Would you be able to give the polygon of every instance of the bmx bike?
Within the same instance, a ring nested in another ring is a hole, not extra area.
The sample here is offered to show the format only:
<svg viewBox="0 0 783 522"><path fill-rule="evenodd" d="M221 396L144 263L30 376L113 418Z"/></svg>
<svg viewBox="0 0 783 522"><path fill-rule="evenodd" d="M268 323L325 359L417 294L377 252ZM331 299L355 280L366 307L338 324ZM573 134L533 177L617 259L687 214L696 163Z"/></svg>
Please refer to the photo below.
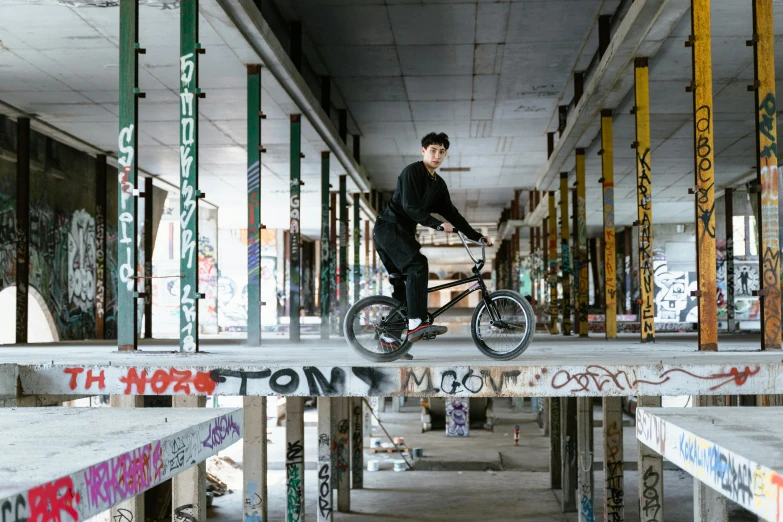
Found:
<svg viewBox="0 0 783 522"><path fill-rule="evenodd" d="M471 285L445 305L428 315L430 322L473 292L480 291L482 298L472 315L470 329L474 343L480 351L492 359L504 361L514 359L526 350L534 335L536 320L532 307L525 298L518 293L510 290L489 292L480 273L485 263L485 244L467 239L457 231L458 236L474 264L471 277L429 288L428 293L434 292L466 284ZM391 362L404 356L414 345L407 341L408 321L406 302L400 302L389 296L375 295L363 298L349 308L343 322L344 335L349 344L359 355L373 362ZM468 243L481 246L480 258L475 257ZM390 278L403 276L399 274L391 274Z"/></svg>

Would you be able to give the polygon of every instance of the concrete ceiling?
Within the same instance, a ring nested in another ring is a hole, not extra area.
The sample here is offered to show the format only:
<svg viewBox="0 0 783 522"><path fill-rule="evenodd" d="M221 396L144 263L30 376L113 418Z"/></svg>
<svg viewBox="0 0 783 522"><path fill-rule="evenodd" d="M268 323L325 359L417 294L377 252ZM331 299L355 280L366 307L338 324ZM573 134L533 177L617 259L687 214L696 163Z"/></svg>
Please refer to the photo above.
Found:
<svg viewBox="0 0 783 522"><path fill-rule="evenodd" d="M351 128L362 135L362 160L375 187L391 190L402 167L419 158L419 138L431 130L447 132L453 141L446 167L471 168L468 172L443 173L455 202L473 223L494 225L513 194L511 188L533 188L546 164L546 133L557 128L557 106L571 101L573 71L586 69L597 47L597 16L615 12L620 0L474 1L274 0L284 19L302 21L305 55L317 74L332 76L334 96L344 101L351 115ZM10 0L0 4L0 99L102 149L117 152L119 9L98 0ZM241 227L245 223L246 165L246 57L201 18L201 40L208 53L201 58L201 86L208 96L200 105L200 177L207 199L220 206L220 227ZM691 78L691 50L682 45L690 31L688 11L658 53L650 59L654 219L658 222L692 222L693 202L686 190L693 182L691 95L683 89ZM750 2L712 0L715 107L716 173L721 186L745 176L755 163L753 94L744 87L753 81L752 50L744 45L752 31ZM139 40L148 53L141 57L140 84L148 97L140 102L139 167L176 185L178 165L178 4L172 0L142 0ZM288 114L301 111L267 71L263 79L264 141L262 220L270 227L288 227ZM635 220L634 128L632 91L615 110L614 146L617 224L626 226ZM319 208L320 154L326 147L310 123L303 120L303 208ZM600 165L594 133L587 132L578 145L588 149L588 224L592 230L601 225ZM317 236L319 213L303 212L303 232ZM332 185L344 170L332 161ZM776 27L783 27L783 8L776 9ZM777 38L777 56L783 56L783 38Z"/></svg>

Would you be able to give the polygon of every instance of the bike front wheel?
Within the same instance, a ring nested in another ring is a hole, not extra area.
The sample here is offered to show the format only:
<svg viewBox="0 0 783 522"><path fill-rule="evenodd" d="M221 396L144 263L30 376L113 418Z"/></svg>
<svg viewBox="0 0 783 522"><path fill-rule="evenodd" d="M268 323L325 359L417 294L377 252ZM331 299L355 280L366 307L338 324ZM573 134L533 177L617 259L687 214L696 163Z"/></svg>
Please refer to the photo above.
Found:
<svg viewBox="0 0 783 522"><path fill-rule="evenodd" d="M407 341L407 317L406 310L400 307L398 301L390 297L378 295L363 298L350 307L344 319L344 335L349 344L359 355L373 362L390 362L398 359L408 352L413 345Z"/></svg>
<svg viewBox="0 0 783 522"><path fill-rule="evenodd" d="M483 299L474 312L471 322L471 331L474 342L479 350L490 358L497 360L510 360L515 358L525 351L532 339L535 330L536 320L532 307L526 299L516 292L504 290L491 293L488 297L494 308L495 319L494 320Z"/></svg>

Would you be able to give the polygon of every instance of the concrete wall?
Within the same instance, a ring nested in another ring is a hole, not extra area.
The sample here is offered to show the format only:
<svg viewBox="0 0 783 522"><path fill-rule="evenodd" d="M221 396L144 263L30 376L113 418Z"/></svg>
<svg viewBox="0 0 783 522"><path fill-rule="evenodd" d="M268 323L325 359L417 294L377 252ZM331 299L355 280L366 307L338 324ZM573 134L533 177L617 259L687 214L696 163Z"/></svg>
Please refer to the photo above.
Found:
<svg viewBox="0 0 783 522"><path fill-rule="evenodd" d="M59 340L89 339L95 337L95 281L96 261L102 253L96 252L95 179L93 157L52 140L33 131L31 135L30 194L30 283L43 297L55 323ZM0 142L0 290L15 283L16 199L16 122L0 116L1 137ZM116 337L116 286L117 186L110 181L116 179L116 170L108 167L107 174L107 255L106 337Z"/></svg>

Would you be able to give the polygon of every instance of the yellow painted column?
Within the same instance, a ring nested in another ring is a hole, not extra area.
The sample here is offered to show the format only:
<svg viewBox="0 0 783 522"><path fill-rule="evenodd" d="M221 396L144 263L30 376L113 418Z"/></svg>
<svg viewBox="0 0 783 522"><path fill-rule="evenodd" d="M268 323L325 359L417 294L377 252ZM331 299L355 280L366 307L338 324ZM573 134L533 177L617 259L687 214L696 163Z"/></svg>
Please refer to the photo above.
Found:
<svg viewBox="0 0 783 522"><path fill-rule="evenodd" d="M576 266L579 271L577 304L578 302L578 316L579 320L578 329L580 337L587 337L589 332L588 321L588 293L589 285L586 222L586 197L585 174L585 149L576 149L577 207L577 239L578 251L575 257L577 261Z"/></svg>
<svg viewBox="0 0 783 522"><path fill-rule="evenodd" d="M602 109L601 114L601 140L602 172L604 233L605 295L606 338L612 339L617 337L616 314L616 253L614 219L613 153L612 109Z"/></svg>
<svg viewBox="0 0 783 522"><path fill-rule="evenodd" d="M753 5L754 33L755 33L754 58L756 83L757 131L757 142L759 149L757 156L758 180L761 186L760 224L760 258L761 288L759 292L761 303L762 350L781 350L781 317L779 229L778 172L776 129L776 100L773 9L772 0L754 0Z"/></svg>
<svg viewBox="0 0 783 522"><path fill-rule="evenodd" d="M562 312L563 316L562 325L562 334L570 337L572 328L571 313L571 283L570 279L571 269L571 259L569 243L568 194L569 194L568 183L568 172L560 173L560 209L561 251L562 283L563 293Z"/></svg>
<svg viewBox="0 0 783 522"><path fill-rule="evenodd" d="M695 206L697 231L696 236L696 252L698 289L695 293L698 301L699 337L699 351L717 351L716 253L714 201L714 183L715 185L712 76L710 10L710 0L692 0L692 33L693 63L693 82L687 89L693 93L695 148L695 167L696 197Z"/></svg>
<svg viewBox="0 0 783 522"><path fill-rule="evenodd" d="M652 196L651 175L649 93L648 74L648 58L639 56L635 61L635 104L634 111L636 122L636 139L634 146L636 150L637 194L639 254L640 299L641 343L655 342L654 309L654 290Z"/></svg>
<svg viewBox="0 0 783 522"><path fill-rule="evenodd" d="M557 323L559 314L557 304L557 247L556 224L557 218L555 202L555 191L549 191L549 216L548 220L549 230L548 229L549 254L548 258L549 264L550 317L549 332L554 335L558 333Z"/></svg>

